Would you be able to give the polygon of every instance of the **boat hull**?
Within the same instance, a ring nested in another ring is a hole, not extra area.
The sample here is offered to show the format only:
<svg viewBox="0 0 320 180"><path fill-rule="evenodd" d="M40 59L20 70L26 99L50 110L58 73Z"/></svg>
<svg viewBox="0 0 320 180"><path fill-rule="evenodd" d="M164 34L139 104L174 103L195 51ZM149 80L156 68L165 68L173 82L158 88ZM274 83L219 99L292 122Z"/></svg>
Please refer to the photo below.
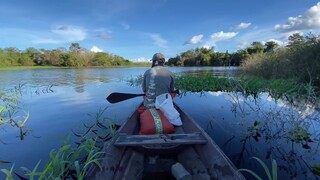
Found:
<svg viewBox="0 0 320 180"><path fill-rule="evenodd" d="M195 179L245 179L229 159L218 146L199 125L184 112L176 103L175 106L179 113L183 123L182 127L175 127L175 133L170 135L138 135L140 125L139 118L139 114L136 110L132 115L120 129L111 141L106 143L102 151L105 152L104 156L101 161L102 169L94 167L88 172L88 179L134 179L138 180L143 179L175 179L172 174L172 166L178 163Z"/></svg>

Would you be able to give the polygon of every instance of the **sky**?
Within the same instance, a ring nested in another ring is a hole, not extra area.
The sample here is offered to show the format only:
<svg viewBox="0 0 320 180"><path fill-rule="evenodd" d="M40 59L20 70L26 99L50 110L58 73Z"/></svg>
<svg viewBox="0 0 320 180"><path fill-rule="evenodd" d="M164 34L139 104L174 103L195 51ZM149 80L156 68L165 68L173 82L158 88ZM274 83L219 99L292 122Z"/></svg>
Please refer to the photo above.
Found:
<svg viewBox="0 0 320 180"><path fill-rule="evenodd" d="M185 51L203 47L208 48L213 47L216 52L233 52L248 47L252 42L257 41L264 43L272 40L283 46L287 43L288 36L294 33L300 33L304 35L311 33L320 35L320 0L315 0L0 0L0 48L17 47L20 51L31 47L49 49L65 48L69 49L71 43L79 43L81 47L94 52L104 52L123 57L131 61L149 61L154 53L161 52L168 58L175 57Z"/></svg>

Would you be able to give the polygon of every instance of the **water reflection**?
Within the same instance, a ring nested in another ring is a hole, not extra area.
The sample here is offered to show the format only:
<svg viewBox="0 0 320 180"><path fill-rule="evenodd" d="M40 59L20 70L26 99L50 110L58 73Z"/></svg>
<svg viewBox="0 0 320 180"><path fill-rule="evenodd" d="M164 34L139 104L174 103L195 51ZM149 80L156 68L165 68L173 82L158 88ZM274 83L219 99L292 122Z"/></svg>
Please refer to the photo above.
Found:
<svg viewBox="0 0 320 180"><path fill-rule="evenodd" d="M319 152L320 124L318 107L303 101L296 102L294 106L288 102L270 98L265 92L256 96L245 96L240 93L210 92L194 93L187 92L174 99L199 125L205 129L208 133L234 163L239 168L245 168L253 170L262 176L266 173L255 161L249 159L254 156L258 157L263 160L266 164L270 164L271 158L276 159L279 166L279 179L316 179L317 177L311 173L312 166L320 162ZM25 84L22 99L22 108L31 114L26 126L32 130L22 142L16 137L20 131L10 128L0 129L0 139L8 144L0 144L0 161L15 162L15 167L25 166L31 169L36 165L39 159L46 160L51 150L61 147L61 138L73 130L77 135L83 124L91 124L92 118L88 118L87 114L95 114L101 109L105 109L105 118L114 120L120 126L142 101L142 97L135 98L115 104L109 104L105 99L111 92L136 93L141 93L141 88L127 85L126 80L143 74L147 68L88 69L48 69L9 71L0 71L0 79L1 89L9 89L19 84ZM241 72L236 69L225 67L216 68L210 67L203 68L197 67L182 68L178 67L169 67L175 74L191 74L196 75L209 73L219 76L235 77ZM0 167L11 168L11 164ZM101 135L102 139L107 137ZM0 174L0 179L4 176Z"/></svg>
<svg viewBox="0 0 320 180"><path fill-rule="evenodd" d="M188 67L188 69L183 71L183 72L179 73L183 75L185 74L192 75L212 75L218 77L231 77L229 78L239 77L241 74L242 73L240 68L238 67L229 67L225 66L227 67Z"/></svg>
<svg viewBox="0 0 320 180"><path fill-rule="evenodd" d="M281 100L275 101L270 98L267 93L259 94L256 99L252 96L244 96L239 93L208 92L210 93L189 93L184 94L185 98L177 99L184 109L193 109L190 113L198 122L210 135L233 161L237 167L250 169L257 173L266 179L264 170L257 162L249 159L255 156L263 160L266 164L270 164L272 159L276 159L280 171L278 175L279 179L317 179L318 177L312 173L312 166L319 164L320 160L319 153L319 135L320 119L319 112L315 111L306 116L298 107L293 108L294 105ZM253 176L248 175L249 180Z"/></svg>

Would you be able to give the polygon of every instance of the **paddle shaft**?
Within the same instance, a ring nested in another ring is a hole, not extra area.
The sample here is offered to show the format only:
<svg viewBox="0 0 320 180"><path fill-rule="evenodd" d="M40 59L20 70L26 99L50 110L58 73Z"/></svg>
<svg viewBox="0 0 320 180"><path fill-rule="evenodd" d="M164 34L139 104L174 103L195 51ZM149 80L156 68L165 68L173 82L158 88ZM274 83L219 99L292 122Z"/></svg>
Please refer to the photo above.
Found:
<svg viewBox="0 0 320 180"><path fill-rule="evenodd" d="M145 94L139 94L123 93L115 92L113 93L112 93L106 98L108 102L113 103L111 104L116 103L126 100L140 96L145 96ZM173 92L179 95L180 94L178 89Z"/></svg>

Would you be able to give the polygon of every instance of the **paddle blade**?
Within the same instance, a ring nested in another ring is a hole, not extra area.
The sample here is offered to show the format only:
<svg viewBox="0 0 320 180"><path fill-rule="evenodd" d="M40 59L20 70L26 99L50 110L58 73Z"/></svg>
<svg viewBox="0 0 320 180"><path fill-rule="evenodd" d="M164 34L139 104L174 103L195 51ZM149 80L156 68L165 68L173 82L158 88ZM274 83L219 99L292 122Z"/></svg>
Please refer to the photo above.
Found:
<svg viewBox="0 0 320 180"><path fill-rule="evenodd" d="M130 99L136 97L140 96L144 96L146 94L135 94L123 93L119 93L115 92L117 93L111 93L106 99L111 103L115 103Z"/></svg>

